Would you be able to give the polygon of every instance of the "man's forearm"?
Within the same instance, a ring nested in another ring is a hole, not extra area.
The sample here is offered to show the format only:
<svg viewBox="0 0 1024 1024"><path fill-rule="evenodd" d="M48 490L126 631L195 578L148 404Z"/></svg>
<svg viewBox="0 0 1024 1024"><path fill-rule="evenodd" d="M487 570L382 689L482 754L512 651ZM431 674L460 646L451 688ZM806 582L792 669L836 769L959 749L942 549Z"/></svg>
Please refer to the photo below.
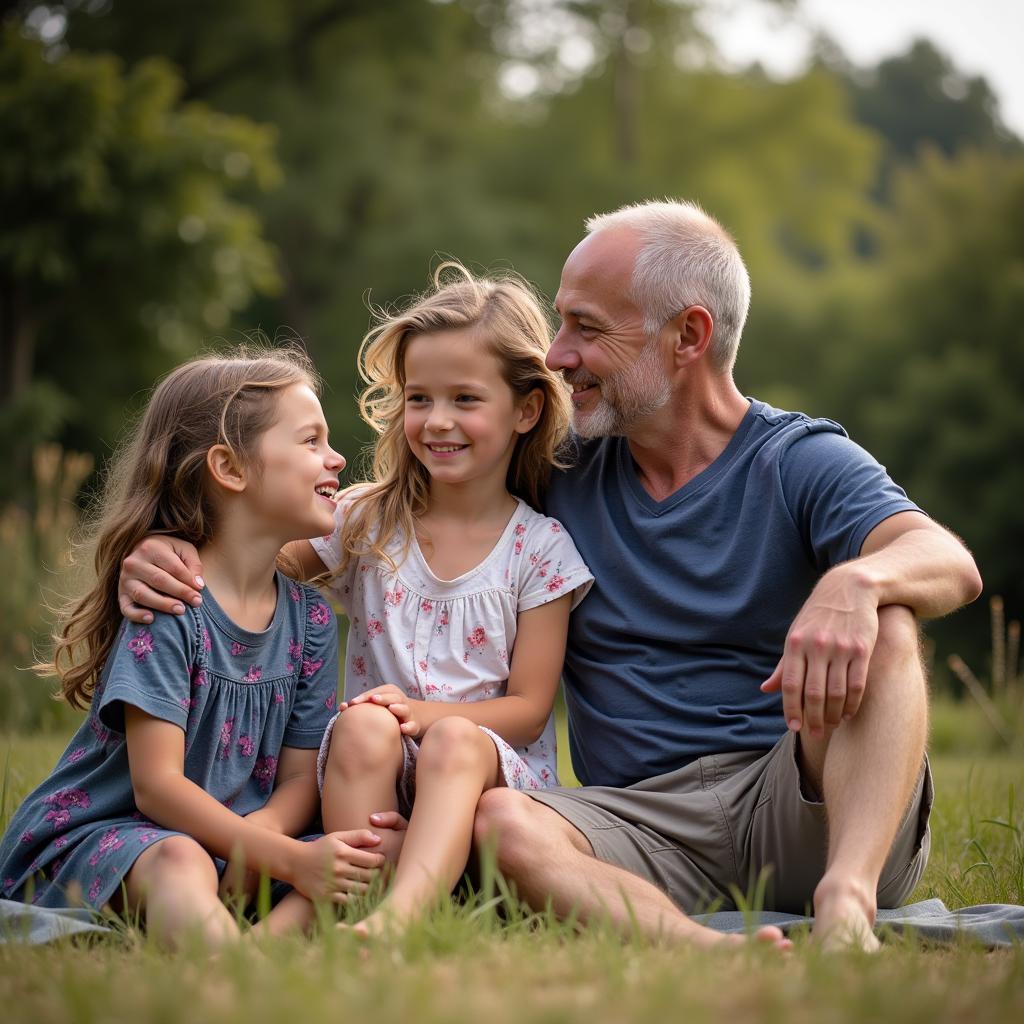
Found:
<svg viewBox="0 0 1024 1024"><path fill-rule="evenodd" d="M917 529L909 529L879 548L838 566L825 575L840 575L847 586L861 591L878 606L906 605L920 618L941 617L976 599L981 592L982 582L974 561L967 549L950 533L934 524Z"/></svg>

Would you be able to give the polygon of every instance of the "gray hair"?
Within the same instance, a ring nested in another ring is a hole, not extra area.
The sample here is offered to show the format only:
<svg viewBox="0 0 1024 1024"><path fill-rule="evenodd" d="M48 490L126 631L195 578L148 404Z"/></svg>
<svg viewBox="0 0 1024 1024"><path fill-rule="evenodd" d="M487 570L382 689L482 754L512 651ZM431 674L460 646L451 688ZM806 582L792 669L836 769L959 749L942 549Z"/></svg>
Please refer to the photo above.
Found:
<svg viewBox="0 0 1024 1024"><path fill-rule="evenodd" d="M610 228L630 228L642 237L632 276L632 299L643 313L645 330L653 336L663 324L690 305L700 304L709 310L715 325L709 353L713 365L720 373L732 370L750 303L750 279L733 237L713 218L692 201L651 201L626 205L610 213L592 216L585 222L588 235Z"/></svg>

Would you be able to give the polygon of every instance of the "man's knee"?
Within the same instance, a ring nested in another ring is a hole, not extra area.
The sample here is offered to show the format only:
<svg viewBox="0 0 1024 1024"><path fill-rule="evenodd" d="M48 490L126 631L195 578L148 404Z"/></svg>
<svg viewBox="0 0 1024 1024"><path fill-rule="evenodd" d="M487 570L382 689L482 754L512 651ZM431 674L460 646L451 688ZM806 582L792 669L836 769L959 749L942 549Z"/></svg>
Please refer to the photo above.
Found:
<svg viewBox="0 0 1024 1024"><path fill-rule="evenodd" d="M474 826L474 839L478 850L494 849L500 871L513 878L529 869L542 857L548 859L574 850L593 856L593 851L586 837L554 810L519 791L496 787L484 793L478 805Z"/></svg>
<svg viewBox="0 0 1024 1024"><path fill-rule="evenodd" d="M899 605L883 606L878 611L878 635L871 659L871 669L876 671L899 665L904 667L909 665L921 668L921 646L919 625L916 616L909 608Z"/></svg>

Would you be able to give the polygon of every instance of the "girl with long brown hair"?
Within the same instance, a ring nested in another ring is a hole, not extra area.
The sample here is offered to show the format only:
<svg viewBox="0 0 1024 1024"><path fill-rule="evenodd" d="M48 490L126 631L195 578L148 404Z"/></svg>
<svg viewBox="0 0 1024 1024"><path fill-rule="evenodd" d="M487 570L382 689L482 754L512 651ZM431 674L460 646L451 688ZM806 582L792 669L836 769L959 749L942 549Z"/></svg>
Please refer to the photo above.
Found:
<svg viewBox="0 0 1024 1024"><path fill-rule="evenodd" d="M87 541L94 554L95 580L63 613L52 663L37 668L60 677L64 699L89 713L50 775L21 805L0 844L0 891L4 897L55 907L79 904L140 914L161 942L174 946L192 932L217 945L240 936L235 919L218 897L218 865L230 859L239 871L261 871L294 887L262 925L275 932L311 921L311 900L340 899L364 887L384 858L371 850L380 840L366 829L300 842L316 811L315 753L337 698L337 634L333 617L316 592L285 577L274 566L281 545L332 530L342 457L330 447L318 396L318 380L306 356L294 349L277 349L198 358L172 371L156 388L136 429L114 462ZM150 533L174 534L199 548L208 585L201 606L139 626L120 619L116 587L123 558Z"/></svg>

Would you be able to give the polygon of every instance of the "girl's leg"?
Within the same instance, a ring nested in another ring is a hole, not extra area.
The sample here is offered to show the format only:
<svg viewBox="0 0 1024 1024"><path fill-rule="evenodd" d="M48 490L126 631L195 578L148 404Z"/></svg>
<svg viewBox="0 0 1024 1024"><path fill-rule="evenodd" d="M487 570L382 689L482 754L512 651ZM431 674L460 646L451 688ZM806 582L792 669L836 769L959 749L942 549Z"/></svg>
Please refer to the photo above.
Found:
<svg viewBox="0 0 1024 1024"><path fill-rule="evenodd" d="M144 913L148 932L162 945L174 949L179 948L191 937L199 937L211 946L221 946L238 940L240 933L233 917L218 896L219 877L212 858L198 842L185 836L172 836L158 842L140 855L125 878L126 899L124 908L127 912L140 911Z"/></svg>
<svg viewBox="0 0 1024 1024"><path fill-rule="evenodd" d="M370 827L369 818L371 813L398 809L396 781L404 763L403 741L398 721L387 708L367 703L349 707L340 714L332 731L322 793L322 817L325 833ZM374 850L384 854L393 865L398 859L403 833L379 830L384 842Z"/></svg>
<svg viewBox="0 0 1024 1024"><path fill-rule="evenodd" d="M469 854L475 809L482 792L498 785L500 777L497 749L491 738L472 722L459 717L448 717L435 722L427 731L421 744L417 760L415 803L391 889L376 911L355 928L363 934L374 934L390 924L400 925L435 902L441 894L449 893L465 869Z"/></svg>
<svg viewBox="0 0 1024 1024"><path fill-rule="evenodd" d="M256 938L266 935L277 936L300 934L307 934L311 929L316 917L315 908L312 902L298 891L292 890L270 912L265 918L254 925L247 935Z"/></svg>

